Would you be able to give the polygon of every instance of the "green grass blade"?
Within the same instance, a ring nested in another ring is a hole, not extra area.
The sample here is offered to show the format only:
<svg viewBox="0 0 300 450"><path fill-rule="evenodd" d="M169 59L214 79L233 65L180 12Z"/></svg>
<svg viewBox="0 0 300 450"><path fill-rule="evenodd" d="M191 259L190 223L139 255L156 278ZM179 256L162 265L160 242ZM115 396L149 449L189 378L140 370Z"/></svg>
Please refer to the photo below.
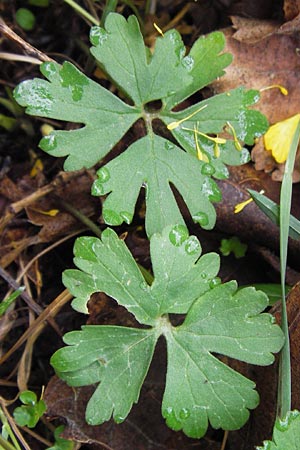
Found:
<svg viewBox="0 0 300 450"><path fill-rule="evenodd" d="M267 197L254 190L248 189L248 191L256 204L266 215L273 223L279 226L280 218L280 210L279 205ZM300 240L300 221L290 214L289 235L292 239Z"/></svg>
<svg viewBox="0 0 300 450"><path fill-rule="evenodd" d="M282 298L282 315L281 326L285 336L285 343L280 356L279 374L278 395L278 416L282 418L291 410L291 377L290 354L289 334L285 296L285 280L287 260L288 240L290 221L290 216L292 192L292 176L296 154L300 136L300 121L299 121L291 142L290 148L286 164L281 188L280 203L280 258L281 276Z"/></svg>

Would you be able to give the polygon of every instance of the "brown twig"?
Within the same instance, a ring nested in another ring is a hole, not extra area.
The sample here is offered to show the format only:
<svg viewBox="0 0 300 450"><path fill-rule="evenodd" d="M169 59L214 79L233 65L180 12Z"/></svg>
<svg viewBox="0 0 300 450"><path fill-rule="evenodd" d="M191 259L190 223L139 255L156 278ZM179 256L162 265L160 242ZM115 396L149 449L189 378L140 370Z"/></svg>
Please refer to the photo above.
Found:
<svg viewBox="0 0 300 450"><path fill-rule="evenodd" d="M72 295L67 291L69 290L64 290L51 304L47 306L34 322L32 324L23 334L16 343L12 346L8 352L1 357L0 361L0 365L4 363L26 340L33 332L40 333L45 325L45 321L53 318L63 306L66 303L72 299Z"/></svg>
<svg viewBox="0 0 300 450"><path fill-rule="evenodd" d="M53 59L49 57L44 53L34 47L27 42L18 35L8 26L6 24L2 18L0 16L0 32L6 37L10 40L16 43L22 48L25 53L43 62L48 61L53 61Z"/></svg>

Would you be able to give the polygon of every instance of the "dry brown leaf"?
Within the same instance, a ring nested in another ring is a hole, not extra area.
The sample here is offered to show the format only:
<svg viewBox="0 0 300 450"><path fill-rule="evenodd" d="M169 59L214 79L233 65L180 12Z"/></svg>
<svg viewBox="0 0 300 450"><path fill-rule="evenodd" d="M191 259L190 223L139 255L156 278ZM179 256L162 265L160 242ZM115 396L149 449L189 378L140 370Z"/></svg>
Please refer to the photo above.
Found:
<svg viewBox="0 0 300 450"><path fill-rule="evenodd" d="M273 34L278 28L278 22L270 20L265 20L244 18L237 16L230 16L231 20L233 24L233 28L236 30L233 36L235 40L249 44L253 44L260 41Z"/></svg>
<svg viewBox="0 0 300 450"><path fill-rule="evenodd" d="M289 21L294 19L300 12L300 0L284 0L283 11L284 9L284 14L286 21Z"/></svg>

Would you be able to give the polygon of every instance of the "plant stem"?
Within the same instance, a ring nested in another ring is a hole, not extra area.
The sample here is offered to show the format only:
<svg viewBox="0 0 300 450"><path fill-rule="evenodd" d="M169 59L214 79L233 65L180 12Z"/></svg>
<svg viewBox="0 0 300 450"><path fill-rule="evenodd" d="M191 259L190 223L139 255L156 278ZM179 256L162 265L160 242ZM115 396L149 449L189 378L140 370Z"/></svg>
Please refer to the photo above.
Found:
<svg viewBox="0 0 300 450"><path fill-rule="evenodd" d="M7 441L0 435L0 446L1 450L3 449L4 450L16 450L16 447L15 447Z"/></svg>
<svg viewBox="0 0 300 450"><path fill-rule="evenodd" d="M76 218L82 223L90 229L97 237L101 238L101 231L97 225L85 215L68 202L65 201L61 199L59 199L59 203L61 204L63 208Z"/></svg>
<svg viewBox="0 0 300 450"><path fill-rule="evenodd" d="M106 18L108 15L110 13L115 11L117 6L118 0L107 0L102 15L100 25L102 27L104 26Z"/></svg>
<svg viewBox="0 0 300 450"><path fill-rule="evenodd" d="M68 4L81 15L95 25L99 25L99 20L94 17L83 8L79 5L73 0L64 0L66 4L67 3Z"/></svg>
<svg viewBox="0 0 300 450"><path fill-rule="evenodd" d="M280 355L279 370L278 395L278 402L277 413L280 418L284 418L291 409L291 374L290 351L289 333L288 324L285 295L285 281L287 260L288 240L292 192L292 176L300 135L300 121L299 121L293 137L285 167L281 189L280 202L280 257L281 279L282 305L282 312L281 325L285 338L285 342Z"/></svg>
<svg viewBox="0 0 300 450"><path fill-rule="evenodd" d="M6 450L21 450L20 446L19 445L11 427L8 420L7 419L2 408L0 406L0 419L3 425L3 428L5 428L14 445L11 444L7 441L0 435L0 443L4 448Z"/></svg>

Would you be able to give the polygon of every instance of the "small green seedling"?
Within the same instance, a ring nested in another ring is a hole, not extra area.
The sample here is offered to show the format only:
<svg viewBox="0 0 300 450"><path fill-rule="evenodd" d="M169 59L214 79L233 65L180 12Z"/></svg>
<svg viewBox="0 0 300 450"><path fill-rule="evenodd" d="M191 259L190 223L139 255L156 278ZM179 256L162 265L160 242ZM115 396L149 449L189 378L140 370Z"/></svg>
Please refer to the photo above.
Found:
<svg viewBox="0 0 300 450"><path fill-rule="evenodd" d="M229 256L231 252L232 253L234 254L235 258L239 259L245 256L247 249L247 244L242 243L238 237L234 236L228 239L222 239L221 242L220 251L223 256Z"/></svg>
<svg viewBox="0 0 300 450"><path fill-rule="evenodd" d="M31 31L34 29L36 21L34 14L28 9L26 8L19 8L16 12L15 17L17 24L26 31Z"/></svg>
<svg viewBox="0 0 300 450"><path fill-rule="evenodd" d="M296 410L288 412L288 413L284 419L277 418L273 431L273 437L272 441L264 441L263 447L256 447L257 450L300 450L300 412Z"/></svg>
<svg viewBox="0 0 300 450"><path fill-rule="evenodd" d="M54 434L55 442L53 446L46 449L49 450L73 450L74 448L74 444L72 441L65 439L61 437L60 436L64 429L64 426L60 426L55 429Z"/></svg>
<svg viewBox="0 0 300 450"><path fill-rule="evenodd" d="M20 400L23 404L22 406L15 408L13 415L16 422L19 426L27 426L30 428L34 428L43 414L44 414L46 410L46 406L45 402L41 399L37 401L37 397L35 393L27 390L22 392L19 396Z"/></svg>

